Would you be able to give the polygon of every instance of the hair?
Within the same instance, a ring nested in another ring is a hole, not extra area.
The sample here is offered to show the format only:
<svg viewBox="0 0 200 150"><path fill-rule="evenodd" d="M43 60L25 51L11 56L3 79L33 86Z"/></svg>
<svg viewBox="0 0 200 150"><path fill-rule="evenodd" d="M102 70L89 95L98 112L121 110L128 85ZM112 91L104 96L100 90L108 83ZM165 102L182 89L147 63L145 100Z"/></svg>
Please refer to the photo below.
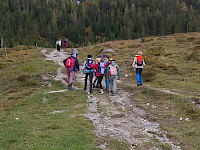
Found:
<svg viewBox="0 0 200 150"><path fill-rule="evenodd" d="M95 60L96 64L99 62L100 62L100 58L96 58L96 62Z"/></svg>
<svg viewBox="0 0 200 150"><path fill-rule="evenodd" d="M142 51L138 51L138 55L143 55Z"/></svg>
<svg viewBox="0 0 200 150"><path fill-rule="evenodd" d="M103 58L100 58L100 62L104 62L105 58L101 57Z"/></svg>
<svg viewBox="0 0 200 150"><path fill-rule="evenodd" d="M88 55L88 58L92 58L92 55Z"/></svg>

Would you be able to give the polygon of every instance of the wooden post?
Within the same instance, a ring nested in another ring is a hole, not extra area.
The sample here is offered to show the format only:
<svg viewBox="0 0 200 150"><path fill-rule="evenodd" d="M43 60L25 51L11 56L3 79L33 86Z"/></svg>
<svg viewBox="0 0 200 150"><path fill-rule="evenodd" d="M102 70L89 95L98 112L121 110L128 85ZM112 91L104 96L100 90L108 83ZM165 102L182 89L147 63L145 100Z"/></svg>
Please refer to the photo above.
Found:
<svg viewBox="0 0 200 150"><path fill-rule="evenodd" d="M1 48L3 48L3 38L1 38Z"/></svg>
<svg viewBox="0 0 200 150"><path fill-rule="evenodd" d="M5 55L7 60L8 60L7 55L6 46L5 48Z"/></svg>

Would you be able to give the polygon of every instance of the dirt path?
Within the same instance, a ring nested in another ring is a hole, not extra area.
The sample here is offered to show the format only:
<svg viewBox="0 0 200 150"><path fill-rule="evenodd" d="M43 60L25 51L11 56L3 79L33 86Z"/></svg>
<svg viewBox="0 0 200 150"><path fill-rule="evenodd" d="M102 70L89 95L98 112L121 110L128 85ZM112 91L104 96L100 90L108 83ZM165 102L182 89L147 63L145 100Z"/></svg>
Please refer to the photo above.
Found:
<svg viewBox="0 0 200 150"><path fill-rule="evenodd" d="M126 91L119 89L117 96L110 96L104 93L104 95L92 94L88 94L88 101L87 99L88 109L86 115L94 124L94 132L97 136L101 138L103 142L96 147L98 147L104 150L109 150L108 145L108 140L113 139L131 144L131 149L137 149L137 145L141 143L148 142L152 142L152 136L158 140L162 143L168 143L173 150L180 150L181 148L173 144L173 142L166 138L166 132L161 130L159 124L155 122L150 122L146 117L148 112L146 112L137 106L131 99L134 95L134 93L129 93ZM55 50L50 53L51 54L46 54L47 50L42 50L42 53L46 56L46 60L51 60L61 65L57 72L57 76L53 79L61 81L63 84L67 84L64 78L66 78L66 73L61 72L64 67L62 61L68 56L66 52L59 52ZM76 74L76 80L82 84L84 80L84 74L80 73L81 74ZM65 92L68 90L64 89L60 91L51 91L48 93L59 92ZM155 146L150 149L157 149ZM151 134L155 132L157 134Z"/></svg>

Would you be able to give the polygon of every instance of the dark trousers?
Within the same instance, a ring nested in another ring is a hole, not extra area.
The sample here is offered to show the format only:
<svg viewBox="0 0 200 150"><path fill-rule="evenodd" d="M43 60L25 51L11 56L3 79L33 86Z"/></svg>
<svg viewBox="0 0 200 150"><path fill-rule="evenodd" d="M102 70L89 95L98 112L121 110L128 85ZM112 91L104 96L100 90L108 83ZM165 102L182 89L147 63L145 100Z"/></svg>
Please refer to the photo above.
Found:
<svg viewBox="0 0 200 150"><path fill-rule="evenodd" d="M61 46L57 45L57 50L60 51L60 47Z"/></svg>
<svg viewBox="0 0 200 150"><path fill-rule="evenodd" d="M102 86L102 82L103 76L97 76L98 81L97 84L101 89L103 89Z"/></svg>
<svg viewBox="0 0 200 150"><path fill-rule="evenodd" d="M93 73L92 72L90 73L86 73L85 76L85 83L84 90L88 89L87 88L87 81L89 75L90 88L90 92L92 92L92 85Z"/></svg>

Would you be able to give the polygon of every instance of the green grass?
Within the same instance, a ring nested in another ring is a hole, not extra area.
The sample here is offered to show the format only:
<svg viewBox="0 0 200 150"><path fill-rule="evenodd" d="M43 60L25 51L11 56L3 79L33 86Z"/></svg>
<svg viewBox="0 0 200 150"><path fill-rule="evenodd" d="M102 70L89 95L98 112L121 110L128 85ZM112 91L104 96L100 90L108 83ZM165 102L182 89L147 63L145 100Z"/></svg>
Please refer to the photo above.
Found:
<svg viewBox="0 0 200 150"><path fill-rule="evenodd" d="M158 122L161 124L161 128L169 134L166 135L178 145L179 145L184 149L200 149L200 143L198 139L200 139L200 119L200 110L194 106L187 96L191 96L197 99L200 99L200 46L200 33L190 33L188 34L176 34L163 37L145 37L145 41L143 42L139 39L135 40L119 41L107 42L78 49L82 62L87 58L87 54L92 54L94 59L102 54L102 50L110 48L115 50L117 53L107 53L112 58L114 58L121 69L122 79L123 83L117 85L120 87L134 93L136 95L132 100L148 112L148 118L152 121ZM146 64L146 66L143 70L143 80L144 82L143 87L136 87L131 85L136 84L135 74L132 68L132 64L134 57L139 50L143 51ZM154 88L150 87L154 87L162 89L164 88L185 95L183 96L179 96L160 92ZM154 146L162 149L169 149L169 145L160 143ZM152 147L152 144L141 144L137 149ZM157 108L153 109L145 104L149 103ZM123 79L125 74L132 74L125 79ZM187 117L191 121L184 121ZM184 118L181 122L180 117ZM182 144L177 144L178 142Z"/></svg>
<svg viewBox="0 0 200 150"><path fill-rule="evenodd" d="M135 93L135 95L132 100L137 103L137 105L149 112L147 116L150 121L157 122L161 125L162 130L167 131L167 137L174 141L174 142L178 141L181 145L177 144L180 146L184 149L189 149L193 150L198 149L200 148L200 143L198 139L200 138L200 125L199 127L200 119L200 110L194 106L191 102L186 99L185 97L168 94L154 90L148 87L139 87L127 86L127 84L121 82L120 86L124 89ZM158 143L157 146L163 149L167 149L168 145L163 145L160 143ZM155 133L148 130L149 133L157 135L156 131ZM156 109L152 109L152 105L156 106ZM189 121L184 120L189 117ZM184 118L181 122L180 117ZM150 105L146 105L148 102Z"/></svg>
<svg viewBox="0 0 200 150"><path fill-rule="evenodd" d="M108 143L108 147L112 150L126 150L130 149L128 144L124 142L121 142L117 140L111 139L113 140L109 140Z"/></svg>
<svg viewBox="0 0 200 150"><path fill-rule="evenodd" d="M91 149L96 149L95 146L99 139L92 134L93 126L91 122L84 117L86 106L85 100L87 99L85 92L78 90L70 92L51 94L45 94L49 91L64 89L67 87L59 81L55 81L51 76L55 76L58 66L51 61L45 61L40 49L25 46L21 46L16 48L8 49L8 61L3 54L4 50L0 49L0 54L1 58L0 65L0 140L0 149ZM134 93L133 101L140 107L144 109L148 112L148 119L157 122L161 125L162 130L167 131L167 137L174 141L175 145L179 145L184 149L188 149L193 150L200 149L200 128L199 124L200 112L188 99L189 96L199 99L200 87L200 33L191 33L187 34L178 34L162 37L146 37L144 42L139 39L135 40L107 42L78 49L79 53L79 60L82 64L90 53L94 59L102 54L102 50L110 48L115 50L117 53L109 53L110 57L114 58L121 69L122 79L125 74L131 74L128 78L121 80L124 81L117 86ZM132 68L133 59L139 50L143 51L146 64L143 73L144 86L139 88L131 85L136 83L135 74ZM159 149L170 149L169 144L163 144L153 139L154 143L150 142L144 143L137 145L137 149L150 148L155 147ZM126 144L115 140L109 140L109 148L116 149L121 149L126 148ZM164 93L151 88L153 87L170 89L186 96L180 96ZM42 79L42 76L48 76L47 80ZM61 111L61 113L53 114L54 111ZM81 87L80 83L73 83L79 87ZM151 105L157 106L152 110ZM184 117L182 121L178 118ZM51 82L51 87L47 86ZM150 106L145 105L150 102ZM189 121L184 120L189 117Z"/></svg>
<svg viewBox="0 0 200 150"><path fill-rule="evenodd" d="M182 91L195 92L200 93L200 48L199 43L200 33L190 33L188 34L176 34L164 37L145 37L145 42L141 42L141 39L133 40L108 42L95 45L89 46L85 48L79 48L79 53L81 57L80 61L82 62L86 59L88 54L92 54L94 59L102 54L102 50L110 48L115 50L117 53L107 53L110 57L114 58L122 70L123 67L122 77L126 74L133 73L132 65L133 59L139 50L143 50L146 66L143 72L143 80L149 84L156 87L162 88L163 87L168 88L172 88ZM129 78L133 81L133 75Z"/></svg>
<svg viewBox="0 0 200 150"><path fill-rule="evenodd" d="M28 48L22 47L24 48L8 49L8 60L2 57L1 65L0 80L0 135L0 149L5 150L9 149L12 150L39 149L37 150L46 149L65 149L78 150L83 149L87 150L91 149L95 149L96 138L92 132L93 128L92 122L85 117L86 105L85 100L87 99L86 94L82 90L70 91L62 93L48 94L46 92L54 90L66 89L66 86L59 81L55 81L50 75L55 76L59 66L50 61L44 61L44 58L39 49L38 50L27 47ZM41 76L44 75L48 77L45 81ZM50 88L47 83L52 83ZM61 113L54 113L59 111Z"/></svg>

